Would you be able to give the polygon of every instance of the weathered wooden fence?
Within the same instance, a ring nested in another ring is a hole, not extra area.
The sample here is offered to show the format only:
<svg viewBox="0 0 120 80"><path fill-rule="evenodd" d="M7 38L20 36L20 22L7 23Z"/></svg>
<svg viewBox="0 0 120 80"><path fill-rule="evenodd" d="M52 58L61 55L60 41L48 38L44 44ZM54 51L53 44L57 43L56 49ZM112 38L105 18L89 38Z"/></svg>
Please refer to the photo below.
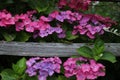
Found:
<svg viewBox="0 0 120 80"><path fill-rule="evenodd" d="M71 44L57 43L36 43L28 42L30 43L24 42L0 42L0 55L9 55L24 56L47 56L45 57L53 56L68 57L74 55L78 55L77 51L75 50L78 48L86 44L87 43L75 43ZM106 46L106 50L109 51L113 52L116 56L120 56L120 43L106 43L105 46ZM120 2L120 0L92 0L95 1L100 1L115 2ZM89 46L93 47L90 45L89 45Z"/></svg>
<svg viewBox="0 0 120 80"><path fill-rule="evenodd" d="M84 45L87 45L92 47L93 46L85 43L75 43L71 44L57 43L37 43L27 42L29 43L25 42L0 42L0 55L10 55L25 56L45 56L47 57L52 56L67 57L74 55L78 55L77 51L75 50L78 48ZM120 43L106 43L105 46L106 46L106 50L109 51L113 52L116 56L120 56Z"/></svg>

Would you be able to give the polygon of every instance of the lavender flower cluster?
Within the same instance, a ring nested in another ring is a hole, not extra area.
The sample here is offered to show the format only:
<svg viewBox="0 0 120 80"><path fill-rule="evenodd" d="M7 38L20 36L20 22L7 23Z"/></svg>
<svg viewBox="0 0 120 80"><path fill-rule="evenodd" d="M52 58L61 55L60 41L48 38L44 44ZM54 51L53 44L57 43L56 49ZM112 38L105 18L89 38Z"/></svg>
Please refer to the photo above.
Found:
<svg viewBox="0 0 120 80"><path fill-rule="evenodd" d="M72 76L76 76L77 80L85 80L87 79L94 80L98 77L101 76L105 76L105 66L100 63L99 63L92 59L88 59L81 57L77 58L69 58L63 63L64 71L65 69L64 74L67 78L68 78ZM50 58L46 58L34 57L36 58L31 58L26 62L27 66L27 68L26 73L30 76L34 76L38 75L38 79L41 80L46 80L48 76L52 76L55 72L60 73L60 70L62 62L60 59L61 58L56 57Z"/></svg>
<svg viewBox="0 0 120 80"><path fill-rule="evenodd" d="M116 23L109 18L103 18L102 16L98 15L88 14L84 14L76 12L73 12L69 10L68 11L64 11L58 12L60 11L55 11L49 14L48 17L42 16L39 17L39 19L36 19L35 16L32 15L38 12L34 11L29 11L26 13L18 15L20 14L18 14L13 17L10 13L5 10L2 11L0 11L0 26L3 27L8 27L12 25L16 25L15 26L16 31L20 31L25 30L26 32L33 33L35 38L39 36L41 37L45 37L51 34L56 33L57 33L58 37L61 38L65 38L66 36L65 30L62 27L61 23L64 23L66 20L69 24L73 25L73 29L72 34L75 35L78 33L81 35L85 35L92 39L94 39L97 33L98 34L100 35L104 33L104 29L103 28L109 27L113 24L115 24ZM56 21L55 26L52 27L51 25L54 20ZM74 24L75 23L77 24Z"/></svg>
<svg viewBox="0 0 120 80"><path fill-rule="evenodd" d="M38 19L34 18L33 14L37 13L37 12L33 10L34 11L28 11L28 12L23 14L23 13L19 15L19 14L14 15L16 16L12 16L12 14L5 10L1 10L3 11L0 11L0 26L3 27L9 27L15 25L15 27L16 31L20 31L25 30L27 32L35 34L33 35L35 38L39 36L42 37L42 38L54 33L57 33L59 38L63 38L65 37L64 35L62 36L59 35L63 34L64 30L60 27L62 26L58 24L57 25L53 27L48 23L52 21L51 19L44 16L42 16Z"/></svg>
<svg viewBox="0 0 120 80"><path fill-rule="evenodd" d="M112 24L117 24L109 18L107 17L105 18L99 15L88 14L84 14L76 12L72 12L69 10L60 12L56 11L52 12L54 13L49 14L49 17L57 20L61 22L67 21L68 22L71 24L77 23L77 25L74 25L73 29L72 34L75 35L78 33L82 35L87 35L89 38L94 39L96 34L99 34L100 35L104 33L104 28L109 27L111 27Z"/></svg>
<svg viewBox="0 0 120 80"><path fill-rule="evenodd" d="M52 76L55 72L58 73L60 73L60 67L62 66L60 66L62 62L61 61L58 57L49 58L45 58L35 57L36 58L31 58L26 62L27 66L27 68L26 73L30 76L34 76L38 75L38 79L41 80L47 80L45 79L49 76Z"/></svg>

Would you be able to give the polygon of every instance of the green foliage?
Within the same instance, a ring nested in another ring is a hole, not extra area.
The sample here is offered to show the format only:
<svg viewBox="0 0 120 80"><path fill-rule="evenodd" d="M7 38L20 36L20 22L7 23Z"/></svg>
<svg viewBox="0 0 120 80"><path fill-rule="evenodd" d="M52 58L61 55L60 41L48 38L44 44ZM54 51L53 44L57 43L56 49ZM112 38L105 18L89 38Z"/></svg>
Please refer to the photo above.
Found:
<svg viewBox="0 0 120 80"><path fill-rule="evenodd" d="M22 75L24 72L26 68L26 60L27 59L23 58L22 59L17 62L17 63L12 65L12 67L14 71L15 72L20 75Z"/></svg>
<svg viewBox="0 0 120 80"><path fill-rule="evenodd" d="M41 12L46 11L49 6L49 1L47 0L36 0L32 1L34 0L30 0L28 1L30 5L33 9L35 9L39 12Z"/></svg>
<svg viewBox="0 0 120 80"><path fill-rule="evenodd" d="M79 37L76 35L72 35L71 31L67 31L66 34L66 39L69 40L73 40Z"/></svg>
<svg viewBox="0 0 120 80"><path fill-rule="evenodd" d="M35 9L39 12L43 12L48 13L52 12L55 8L55 0L49 0L51 1L47 0L28 0L28 2L31 8Z"/></svg>
<svg viewBox="0 0 120 80"><path fill-rule="evenodd" d="M77 50L80 55L88 58L92 58L93 54L92 49L86 46L83 46L81 47Z"/></svg>
<svg viewBox="0 0 120 80"><path fill-rule="evenodd" d="M12 65L12 69L6 69L4 70L0 73L2 80L24 80L29 77L25 75L26 65L26 60L27 59L23 58L21 59L20 59L17 63ZM30 80L30 79L29 78L29 80Z"/></svg>
<svg viewBox="0 0 120 80"><path fill-rule="evenodd" d="M2 31L2 35L6 41L13 41L15 38L16 36L17 35L13 33L9 34L9 33L4 31L3 33Z"/></svg>
<svg viewBox="0 0 120 80"><path fill-rule="evenodd" d="M114 55L110 52L105 51L101 58L100 59L109 61L113 63L117 62L116 61L116 59Z"/></svg>
<svg viewBox="0 0 120 80"><path fill-rule="evenodd" d="M57 80L66 80L68 79L64 76L58 76Z"/></svg>
<svg viewBox="0 0 120 80"><path fill-rule="evenodd" d="M97 39L95 42L93 50L94 53L97 53L97 55L101 54L104 50L105 49L104 46L104 42L101 40Z"/></svg>
<svg viewBox="0 0 120 80"><path fill-rule="evenodd" d="M111 28L110 29L109 31L105 32L106 33L102 36L101 37L102 40L104 40L104 42L111 43L112 42L116 43L120 43L120 37L118 33L120 33L120 14L119 16L120 12L120 8L119 10L120 6L120 2L106 2L108 1L102 2L103 1L100 2L99 0L99 4L92 6L90 10L89 8L89 13L93 12L91 13L96 14L98 14L106 17L110 17L111 19L116 21L117 23L117 25L116 25ZM116 29L118 30L115 34L114 31L115 29L116 31ZM113 29L114 29L113 31L112 28Z"/></svg>
<svg viewBox="0 0 120 80"><path fill-rule="evenodd" d="M99 39L100 40L96 40L93 48L90 48L86 46L83 46L77 49L78 52L81 56L94 59L97 61L100 60L106 60L111 62L114 63L116 62L116 59L114 55L110 52L106 52L104 49L104 42L103 41Z"/></svg>
<svg viewBox="0 0 120 80"><path fill-rule="evenodd" d="M38 80L38 77L36 76L30 77L26 74L24 75L22 80Z"/></svg>
<svg viewBox="0 0 120 80"><path fill-rule="evenodd" d="M12 70L10 69L6 69L4 70L0 73L0 74L2 78L1 80L18 80L19 76Z"/></svg>
<svg viewBox="0 0 120 80"><path fill-rule="evenodd" d="M28 41L31 36L30 35L30 34L22 31L20 33L19 31L16 35L15 41L18 41L23 42Z"/></svg>

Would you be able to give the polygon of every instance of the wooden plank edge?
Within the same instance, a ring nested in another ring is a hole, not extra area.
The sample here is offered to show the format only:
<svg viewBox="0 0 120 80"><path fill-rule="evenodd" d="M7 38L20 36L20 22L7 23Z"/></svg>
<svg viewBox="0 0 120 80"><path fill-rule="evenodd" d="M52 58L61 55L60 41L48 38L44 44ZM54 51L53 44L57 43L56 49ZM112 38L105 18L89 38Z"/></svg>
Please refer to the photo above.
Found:
<svg viewBox="0 0 120 80"><path fill-rule="evenodd" d="M75 50L78 48L84 45L88 45L88 46L92 47L92 45L85 43L75 43L71 44L57 43L36 43L28 42L30 43L25 42L27 43L23 42L0 42L0 55L7 55L22 56L43 56L48 57L52 56L67 57L74 55L78 55L77 51ZM115 54L113 55L120 56L120 43L105 43L106 50L111 52Z"/></svg>

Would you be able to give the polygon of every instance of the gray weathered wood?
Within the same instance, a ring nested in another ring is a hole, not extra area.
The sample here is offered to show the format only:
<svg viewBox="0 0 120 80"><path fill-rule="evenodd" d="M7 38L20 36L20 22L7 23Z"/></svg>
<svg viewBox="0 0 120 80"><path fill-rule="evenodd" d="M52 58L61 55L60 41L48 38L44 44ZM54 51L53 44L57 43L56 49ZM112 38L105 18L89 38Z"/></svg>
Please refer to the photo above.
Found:
<svg viewBox="0 0 120 80"><path fill-rule="evenodd" d="M85 43L75 43L71 44L57 43L34 43L28 42L30 43L25 42L27 43L23 42L0 42L0 55L9 55L24 56L47 56L45 57L52 56L67 57L71 56L72 55L78 55L76 49L80 47L81 46L85 45ZM105 44L106 46L106 50L113 52L116 56L120 56L120 43L107 43Z"/></svg>

